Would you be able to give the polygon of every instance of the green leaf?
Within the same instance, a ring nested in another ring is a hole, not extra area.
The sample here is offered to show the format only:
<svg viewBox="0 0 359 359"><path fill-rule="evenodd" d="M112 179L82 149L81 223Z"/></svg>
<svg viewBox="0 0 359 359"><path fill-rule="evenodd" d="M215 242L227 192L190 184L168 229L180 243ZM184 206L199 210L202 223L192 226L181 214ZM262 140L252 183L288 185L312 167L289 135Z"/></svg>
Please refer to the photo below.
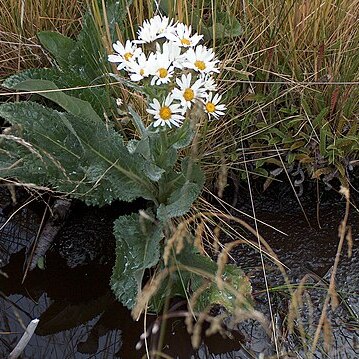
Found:
<svg viewBox="0 0 359 359"><path fill-rule="evenodd" d="M216 304L224 306L229 312L233 312L239 305L244 309L250 309L252 300L251 293L251 285L249 279L239 267L231 264L226 264L221 277L224 283L223 288L218 288L215 278L216 279L218 268L217 263L209 258L197 253L194 247L186 246L184 250L176 257L176 262L181 264L181 274L183 279L186 272L191 274L190 283L190 287L193 292L200 288L204 283L208 284L207 288L202 293L197 300L195 309L201 311Z"/></svg>
<svg viewBox="0 0 359 359"><path fill-rule="evenodd" d="M183 125L171 134L170 133L169 142L170 146L177 150L182 149L190 145L194 136L194 132L191 126L189 121L186 121Z"/></svg>
<svg viewBox="0 0 359 359"><path fill-rule="evenodd" d="M68 67L68 61L70 53L72 52L75 46L76 42L73 40L57 32L46 31L42 31L37 34L40 42L53 56L57 62L61 67Z"/></svg>
<svg viewBox="0 0 359 359"><path fill-rule="evenodd" d="M232 314L239 306L242 309L251 309L251 285L249 280L240 268L233 265L226 265L223 273L222 278L227 285L220 289L217 284L212 281L207 288L199 297L195 307L197 311L201 311L216 304L223 306Z"/></svg>
<svg viewBox="0 0 359 359"><path fill-rule="evenodd" d="M128 148L131 153L139 154L146 160L144 170L144 174L151 180L157 182L161 179L162 175L165 173L165 169L158 166L157 165L152 152L151 153L150 140L147 129L144 131L143 137L139 140L131 140L128 144Z"/></svg>
<svg viewBox="0 0 359 359"><path fill-rule="evenodd" d="M128 106L129 113L131 114L134 124L136 128L139 133L141 138L146 135L147 132L142 120L135 110L133 110L131 106Z"/></svg>
<svg viewBox="0 0 359 359"><path fill-rule="evenodd" d="M42 270L43 270L47 269L45 267L45 258L42 256L38 258L37 263L37 267Z"/></svg>
<svg viewBox="0 0 359 359"><path fill-rule="evenodd" d="M117 199L131 201L139 197L153 199L157 191L152 182L142 177L146 162L141 156L129 153L120 135L101 121L59 112L31 102L4 104L0 106L0 115L13 124L20 125L21 136L31 147L9 141L4 141L3 149L12 148L8 152L13 165L0 168L0 177L14 177L25 183L34 183L38 185L51 184L56 190L68 193L72 196L83 199L89 204L103 205Z"/></svg>
<svg viewBox="0 0 359 359"><path fill-rule="evenodd" d="M267 170L261 167L259 168L254 169L254 173L255 173L263 177L264 177L268 178L269 176L269 174Z"/></svg>
<svg viewBox="0 0 359 359"><path fill-rule="evenodd" d="M167 204L160 204L157 211L157 216L162 222L170 218L177 217L183 215L188 212L192 204L197 198L200 193L201 188L195 183L186 182L182 186L172 193L168 200Z"/></svg>
<svg viewBox="0 0 359 359"><path fill-rule="evenodd" d="M112 41L114 43L117 39L117 34L116 29L117 25L121 29L125 27L124 25L124 21L127 15L127 11L126 7L128 7L132 4L132 0L121 1L117 0L106 0L106 13L108 28Z"/></svg>
<svg viewBox="0 0 359 359"><path fill-rule="evenodd" d="M172 172L172 176L164 176L159 183L160 189L161 187L169 189L165 202L160 204L157 210L157 217L162 221L183 215L189 211L193 203L198 197L201 192L204 182L204 177L199 165L195 163L188 158L185 158L182 163L182 169L180 173L176 173Z"/></svg>
<svg viewBox="0 0 359 359"><path fill-rule="evenodd" d="M144 217L137 214L119 217L115 222L114 231L116 238L116 261L111 279L111 286L113 291L117 298L122 304L131 309L135 305L136 298L142 287L142 281L145 270L156 265L160 258L160 242L163 237L162 227L156 224Z"/></svg>
<svg viewBox="0 0 359 359"><path fill-rule="evenodd" d="M222 12L216 11L215 24L212 24L212 26L205 27L204 25L202 28L202 32L207 40L210 40L214 38L218 39L231 38L241 36L243 32L243 30L237 18L231 14L227 12Z"/></svg>
<svg viewBox="0 0 359 359"><path fill-rule="evenodd" d="M83 18L83 27L77 39L76 45L73 51L69 55L67 68L76 73L82 78L87 81L89 81L93 84L95 80L103 78L105 73L106 75L112 71L111 65L107 59L107 51L101 38L100 33L95 23L91 13L86 13Z"/></svg>
<svg viewBox="0 0 359 359"><path fill-rule="evenodd" d="M320 142L319 147L320 153L322 156L326 156L327 154L326 147L327 149L327 139L329 132L330 131L326 128L328 127L327 124L329 123L326 123L321 127L320 132Z"/></svg>
<svg viewBox="0 0 359 359"><path fill-rule="evenodd" d="M313 119L313 124L314 128L320 128L328 121L325 119L328 114L330 110L329 107L324 107L314 120Z"/></svg>
<svg viewBox="0 0 359 359"><path fill-rule="evenodd" d="M189 122L187 122L182 126L174 131L170 132L159 132L158 129L154 129L151 127L145 128L141 119L137 113L131 108L128 109L133 118L136 127L141 135L141 139L137 141L131 141L130 146L130 151L132 152L141 154L147 161L146 174L150 179L157 182L167 170L171 172L177 160L178 156L177 151L189 145L193 138L194 133L190 126Z"/></svg>
<svg viewBox="0 0 359 359"><path fill-rule="evenodd" d="M63 72L54 68L50 69L46 68L40 69L32 69L23 71L7 78L1 85L10 89L20 89L23 82L27 80L45 80L52 81L59 89L64 89L75 88L72 90L67 90L66 94L76 97L89 102L99 116L103 116L104 111L109 118L116 107L114 99L112 99L108 91L102 87L95 88L87 87L91 83L83 79L76 73L69 71ZM79 87L82 89L75 89Z"/></svg>
<svg viewBox="0 0 359 359"><path fill-rule="evenodd" d="M11 88L24 91L50 91L48 92L40 92L39 94L44 97L56 103L63 108L63 109L76 116L82 116L86 117L90 120L95 121L102 121L101 119L93 109L89 102L68 95L61 91L55 91L59 89L52 81L44 80L37 80L29 79L18 83Z"/></svg>

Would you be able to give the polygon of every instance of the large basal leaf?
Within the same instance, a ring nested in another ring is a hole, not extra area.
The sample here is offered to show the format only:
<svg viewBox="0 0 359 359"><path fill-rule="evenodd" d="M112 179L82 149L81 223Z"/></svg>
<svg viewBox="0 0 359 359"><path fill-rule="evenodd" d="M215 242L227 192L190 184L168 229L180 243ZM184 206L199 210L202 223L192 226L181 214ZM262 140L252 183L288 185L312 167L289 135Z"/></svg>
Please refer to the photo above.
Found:
<svg viewBox="0 0 359 359"><path fill-rule="evenodd" d="M217 15L215 24L213 24L207 28L203 28L203 33L206 39L213 39L214 34L216 39L232 38L240 36L244 33L241 25L237 18L227 12L218 12Z"/></svg>
<svg viewBox="0 0 359 359"><path fill-rule="evenodd" d="M31 102L4 104L0 106L0 115L14 125L20 125L18 133L30 147L9 139L4 139L1 147L13 161L11 167L0 168L0 177L16 177L20 182L33 183L40 185L50 184L58 191L69 193L71 196L83 199L88 203L102 205L118 198L127 201L140 197L152 199L156 189L152 182L143 177L142 173L145 166L145 161L141 156L129 153L120 135L101 121L59 112Z"/></svg>
<svg viewBox="0 0 359 359"><path fill-rule="evenodd" d="M69 54L68 63L68 68L72 71L78 74L82 78L88 81L91 81L93 85L97 80L101 80L103 83L104 74L109 74L112 70L111 64L107 61L107 51L101 38L99 30L97 27L91 14L88 11L83 18L83 27L77 39L76 45L73 51Z"/></svg>
<svg viewBox="0 0 359 359"><path fill-rule="evenodd" d="M114 232L117 240L116 249L116 261L111 279L111 286L118 300L130 309L134 306L138 294L141 290L142 286L142 281L145 270L154 266L158 263L160 256L160 242L163 237L162 228L160 225L156 224L144 217L137 214L133 214L129 216L121 216L115 221Z"/></svg>
<svg viewBox="0 0 359 359"><path fill-rule="evenodd" d="M54 68L43 68L41 69L29 69L8 77L2 84L2 86L11 89L21 89L21 83L28 80L47 80L53 82L57 88L66 89L66 94L79 98L85 101L89 102L98 115L102 117L105 112L109 118L116 109L116 105L114 100L110 95L109 91L102 87L98 87L94 88L88 85L91 85L90 81L87 81L82 78L76 73L69 71L64 71ZM27 88L28 91L35 91L36 89Z"/></svg>
<svg viewBox="0 0 359 359"><path fill-rule="evenodd" d="M182 265L182 270L184 274L183 278L187 278L189 286L193 292L200 288L204 283L208 283L206 289L201 293L196 302L196 310L201 311L215 304L222 305L231 313L241 305L241 309L249 309L252 303L251 286L249 279L239 267L234 265L229 264L225 265L221 278L224 284L222 288L219 288L216 281L216 277L218 269L217 263L210 259L196 252L194 248L189 246L184 249L176 258L176 261ZM189 272L190 277L187 276Z"/></svg>
<svg viewBox="0 0 359 359"><path fill-rule="evenodd" d="M61 91L55 91L59 89L52 81L44 80L29 79L19 82L13 86L13 89L27 91L40 91L39 94L44 97L54 102L60 106L65 110L71 114L77 116L83 116L94 122L102 121L101 119L93 109L89 102L70 96L65 93Z"/></svg>
<svg viewBox="0 0 359 359"><path fill-rule="evenodd" d="M47 31L42 31L37 34L40 42L44 48L50 52L60 66L64 68L68 67L68 59L70 54L75 47L76 42L73 40L57 32Z"/></svg>
<svg viewBox="0 0 359 359"><path fill-rule="evenodd" d="M90 12L87 12L83 18L83 27L76 42L56 32L45 31L38 34L39 39L42 45L52 54L59 65L66 73L68 71L77 73L81 78L92 81L106 73L105 68L110 69L107 59L107 55L105 47L102 41L100 33Z"/></svg>
<svg viewBox="0 0 359 359"><path fill-rule="evenodd" d="M104 7L104 2L100 1L87 11L82 20L82 30L75 41L55 32L44 31L38 34L39 39L43 46L53 55L63 72L76 74L81 79L92 85L99 81L104 82L104 74L110 73L112 69L112 65L107 60L107 52L105 38L109 33L112 42L114 42L116 37L116 28L121 26L126 15L126 7L130 5L131 1L107 0ZM102 29L107 26L106 31ZM91 14L94 10L95 15Z"/></svg>
<svg viewBox="0 0 359 359"><path fill-rule="evenodd" d="M209 258L199 254L192 245L187 242L185 247L179 255L169 261L171 267L175 265L177 270L171 271L155 294L152 296L149 309L157 313L161 311L165 302L167 297L179 296L184 298L189 297L199 289L203 290L196 300L194 309L197 311L203 311L214 305L220 305L226 308L228 312L232 313L237 309L250 309L252 306L251 285L249 279L240 268L234 265L225 265L221 278L224 284L222 288L218 288L216 279L218 268L217 263Z"/></svg>

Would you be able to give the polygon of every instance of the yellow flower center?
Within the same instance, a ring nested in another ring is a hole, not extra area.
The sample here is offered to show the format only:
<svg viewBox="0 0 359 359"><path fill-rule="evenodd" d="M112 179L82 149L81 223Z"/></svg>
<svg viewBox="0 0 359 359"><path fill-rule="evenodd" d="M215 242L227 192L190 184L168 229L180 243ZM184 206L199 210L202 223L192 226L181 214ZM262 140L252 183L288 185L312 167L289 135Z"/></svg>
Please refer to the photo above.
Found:
<svg viewBox="0 0 359 359"><path fill-rule="evenodd" d="M206 105L206 108L207 112L212 113L216 110L215 106L212 102L208 102Z"/></svg>
<svg viewBox="0 0 359 359"><path fill-rule="evenodd" d="M160 79L161 78L163 78L167 77L168 73L167 69L163 68L160 68L158 71Z"/></svg>
<svg viewBox="0 0 359 359"><path fill-rule="evenodd" d="M139 73L140 73L141 76L143 76L145 71L143 70L145 69L140 69Z"/></svg>
<svg viewBox="0 0 359 359"><path fill-rule="evenodd" d="M187 90L186 88L183 94L183 98L184 97L186 101L192 101L194 97L194 92L191 88L187 88Z"/></svg>
<svg viewBox="0 0 359 359"><path fill-rule="evenodd" d="M200 60L196 60L198 61L195 61L194 65L200 70L202 70L202 71L206 69L206 66L204 62Z"/></svg>
<svg viewBox="0 0 359 359"><path fill-rule="evenodd" d="M181 43L184 45L190 46L191 44L190 40L186 38L182 38L184 39L181 39Z"/></svg>
<svg viewBox="0 0 359 359"><path fill-rule="evenodd" d="M171 117L172 113L169 107L165 106L164 106L160 109L159 114L162 120L169 120Z"/></svg>
<svg viewBox="0 0 359 359"><path fill-rule="evenodd" d="M128 52L124 54L124 57L126 61L129 61L133 56L133 54L129 52Z"/></svg>

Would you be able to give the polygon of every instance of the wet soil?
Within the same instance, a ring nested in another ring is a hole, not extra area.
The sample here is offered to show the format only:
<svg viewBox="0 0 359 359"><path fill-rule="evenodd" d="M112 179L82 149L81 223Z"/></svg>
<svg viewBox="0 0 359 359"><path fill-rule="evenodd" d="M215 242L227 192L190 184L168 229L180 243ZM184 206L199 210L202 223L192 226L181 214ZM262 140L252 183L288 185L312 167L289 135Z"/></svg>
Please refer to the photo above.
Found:
<svg viewBox="0 0 359 359"><path fill-rule="evenodd" d="M0 232L0 258L1 262L0 283L0 358L6 358L21 336L27 323L34 318L40 318L39 325L22 358L141 358L145 353L144 341L139 339L145 328L149 329L148 345L149 350L157 348L159 334L150 333L155 323L164 323L154 316L147 316L145 325L142 321L134 322L128 311L114 300L108 285L113 263L114 241L112 234L113 219L126 210L117 205L116 210L105 208L100 210L79 205L72 213L46 256L45 270L35 269L23 280L27 249L36 236L42 213L41 209L29 206L17 212ZM303 200L306 217L291 194L277 189L264 195L256 195L254 206L259 232L269 244L280 260L287 268L288 279L293 287L305 277L307 286L300 315L308 337L313 337L316 323L320 315L338 243L338 226L344 214L344 200L339 196L322 197L318 213L316 194L305 192ZM198 351L193 350L181 316L181 305L176 303L167 323L162 351L173 358L257 358L261 355L268 357L275 354L276 344L280 352L285 353L282 357L306 357L297 332L290 334L286 331L286 321L288 317L289 295L285 280L275 264L264 256L264 261L270 294L272 314L275 321L277 344L268 336L262 326L253 320L249 320L235 327L232 340L224 339L218 334L205 339ZM359 358L358 335L359 299L358 295L359 281L358 270L359 214L353 207L349 221L352 226L353 247L351 259L347 254L348 246L343 250L336 282L341 304L335 311L329 310L328 317L333 329L333 345L329 354L322 352L323 344L316 352L316 358ZM260 252L244 244L235 248L231 253L233 261L242 267L251 278L257 310L261 311L269 319L270 313ZM254 227L256 223L248 218L254 214L248 198L239 198L240 216ZM239 226L236 231L255 243L256 238ZM0 228L12 212L4 209L0 214ZM10 198L3 193L0 203L0 208L5 208ZM223 236L223 242L231 240Z"/></svg>

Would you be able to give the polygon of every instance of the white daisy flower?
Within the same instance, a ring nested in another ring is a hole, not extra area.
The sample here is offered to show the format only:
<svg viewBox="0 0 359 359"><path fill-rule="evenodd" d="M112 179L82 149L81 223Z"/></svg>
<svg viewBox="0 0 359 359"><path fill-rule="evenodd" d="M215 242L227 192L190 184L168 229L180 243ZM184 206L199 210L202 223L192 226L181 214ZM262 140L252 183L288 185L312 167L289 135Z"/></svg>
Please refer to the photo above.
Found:
<svg viewBox="0 0 359 359"><path fill-rule="evenodd" d="M214 79L210 74L206 74L201 76L202 82L203 80L205 90L209 92L216 91L217 89L217 85Z"/></svg>
<svg viewBox="0 0 359 359"><path fill-rule="evenodd" d="M192 47L196 46L203 37L203 35L199 35L196 33L193 35L191 35L191 30L192 32L191 26L188 26L182 23L178 23L175 29L175 33L170 33L172 32L167 33L166 38L171 41L172 41L179 46L184 47Z"/></svg>
<svg viewBox="0 0 359 359"><path fill-rule="evenodd" d="M225 105L219 103L221 100L222 96L218 94L215 94L213 98L213 93L210 93L206 99L204 103L205 107L205 112L208 114L209 118L212 116L217 119L218 119L219 116L222 116L226 114L222 111L224 111L227 109Z"/></svg>
<svg viewBox="0 0 359 359"><path fill-rule="evenodd" d="M154 97L153 102L148 105L152 108L147 109L147 112L153 115L155 120L156 120L153 124L154 127L163 126L168 125L171 129L171 125L179 127L182 122L184 118L181 114L180 104L173 104L173 99L170 93L162 104Z"/></svg>
<svg viewBox="0 0 359 359"><path fill-rule="evenodd" d="M187 109L191 108L191 104L197 99L206 97L203 86L204 85L202 79L197 79L191 86L192 74L190 73L187 75L183 74L179 80L177 77L176 81L179 88L175 88L172 92L173 98L180 101L183 108L182 113L184 113Z"/></svg>
<svg viewBox="0 0 359 359"><path fill-rule="evenodd" d="M149 76L151 72L151 68L150 64L151 64L156 61L156 59L155 54L152 53L151 52L147 60L145 53L141 53L136 60L131 62L127 67L128 67L128 72L130 72L130 76L131 80L136 82L141 80L144 78Z"/></svg>
<svg viewBox="0 0 359 359"><path fill-rule="evenodd" d="M157 15L149 20L144 20L142 27L139 28L138 33L138 39L133 42L140 43L148 43L152 42L157 39L164 37L169 33L174 32L173 19L170 21L168 17L162 17Z"/></svg>
<svg viewBox="0 0 359 359"><path fill-rule="evenodd" d="M220 61L214 58L215 55L212 49L208 49L208 48L202 45L198 45L195 49L189 48L185 54L185 61L183 62L183 66L194 70L202 74L206 74L214 72L219 72L219 70L215 67Z"/></svg>
<svg viewBox="0 0 359 359"><path fill-rule="evenodd" d="M172 62L173 62L173 66L178 68L182 68L183 56L182 58L181 51L181 47L176 44L172 42L164 42L162 46L162 50L160 44L156 43L156 46L157 54L162 55L167 58Z"/></svg>
<svg viewBox="0 0 359 359"><path fill-rule="evenodd" d="M120 63L117 67L118 71L124 68L132 61L139 56L142 51L142 49L138 47L134 44L131 41L127 40L124 47L120 40L113 44L113 48L117 53L117 55L110 55L108 56L108 60L109 62Z"/></svg>
<svg viewBox="0 0 359 359"><path fill-rule="evenodd" d="M174 70L174 66L172 65L172 61L169 59L167 55L163 54L157 54L156 57L155 61L152 62L154 63L149 64L150 68L150 74L154 76L153 77L151 81L151 85L159 85L170 82L170 79L173 75Z"/></svg>

